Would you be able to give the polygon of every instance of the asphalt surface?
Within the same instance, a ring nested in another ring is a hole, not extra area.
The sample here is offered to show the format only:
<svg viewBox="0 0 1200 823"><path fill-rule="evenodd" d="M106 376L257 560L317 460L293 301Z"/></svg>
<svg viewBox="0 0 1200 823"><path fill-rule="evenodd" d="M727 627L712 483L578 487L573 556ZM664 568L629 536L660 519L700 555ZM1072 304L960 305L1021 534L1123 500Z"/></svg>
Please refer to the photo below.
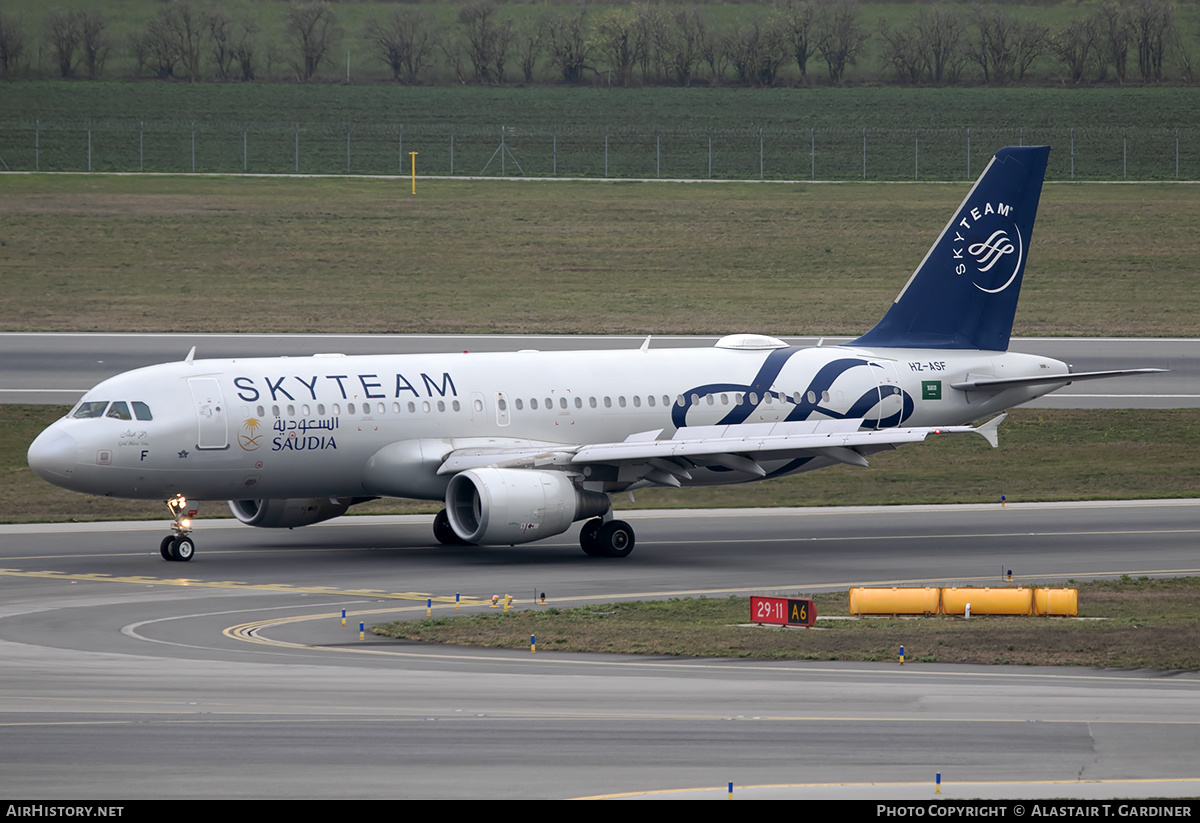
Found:
<svg viewBox="0 0 1200 823"><path fill-rule="evenodd" d="M198 358L301 356L333 351L349 354L428 352L637 348L645 338L620 336L474 335L384 335L116 334L0 333L0 403L73 404L86 390L107 377L136 368L183 357L194 344ZM1077 372L1121 368L1168 368L1172 373L1087 382L1073 385L1028 405L1040 408L1188 408L1200 407L1200 339L1149 339L1015 338L1010 350L1049 356L1070 363ZM711 346L718 338L665 336L652 339L653 347ZM836 344L849 338L783 338L794 345Z"/></svg>
<svg viewBox="0 0 1200 823"><path fill-rule="evenodd" d="M855 584L948 583L986 585L1011 568L1018 581L1051 582L1113 575L1178 575L1199 573L1200 501L1112 502L1089 504L623 513L639 533L636 552L624 560L586 558L571 534L512 548L434 547L428 518L350 518L292 531L258 531L227 521L200 522L194 562L165 564L156 551L166 523L0 526L0 718L6 755L0 793L28 798L253 797L721 797L733 781L737 797L851 797L933 799L935 774L942 773L942 798L1194 796L1200 792L1200 675L1176 672L681 659L457 649L359 636L356 625L424 614L427 597L438 597L437 614L451 614L456 592L473 612L493 594L512 594L523 609L542 591L553 606L618 598L809 592Z"/></svg>

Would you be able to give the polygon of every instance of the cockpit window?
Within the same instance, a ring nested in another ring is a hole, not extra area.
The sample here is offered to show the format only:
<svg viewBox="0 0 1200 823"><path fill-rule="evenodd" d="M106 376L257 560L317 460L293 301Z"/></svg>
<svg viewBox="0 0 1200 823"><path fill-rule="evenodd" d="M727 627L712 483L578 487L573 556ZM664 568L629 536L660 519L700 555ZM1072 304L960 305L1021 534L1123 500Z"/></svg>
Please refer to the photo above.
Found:
<svg viewBox="0 0 1200 823"><path fill-rule="evenodd" d="M139 401L132 401L133 410L137 420L142 421L149 421L153 419L150 409L146 403Z"/></svg>
<svg viewBox="0 0 1200 823"><path fill-rule="evenodd" d="M98 418L103 416L104 411L108 405L108 401L89 401L81 403L72 416L76 419L83 419Z"/></svg>
<svg viewBox="0 0 1200 823"><path fill-rule="evenodd" d="M114 419L123 420L127 421L132 419L127 403L123 401L115 401L110 406L107 412L106 417Z"/></svg>

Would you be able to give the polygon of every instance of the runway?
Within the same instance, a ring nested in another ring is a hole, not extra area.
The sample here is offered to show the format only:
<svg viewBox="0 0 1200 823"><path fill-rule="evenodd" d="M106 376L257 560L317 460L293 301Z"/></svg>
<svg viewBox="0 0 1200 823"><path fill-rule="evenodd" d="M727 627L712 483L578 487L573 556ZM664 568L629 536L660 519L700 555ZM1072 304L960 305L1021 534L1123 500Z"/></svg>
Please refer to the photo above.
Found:
<svg viewBox="0 0 1200 823"><path fill-rule="evenodd" d="M358 636L357 625L425 614L425 597L443 598L436 611L451 614L456 592L474 609L493 594L512 593L523 609L543 590L553 606L620 598L807 592L856 584L923 582L987 584L1010 567L1018 580L1048 582L1099 576L1197 574L1200 500L1098 503L731 511L621 512L638 531L638 549L625 560L586 558L571 534L513 548L433 547L427 517L350 518L292 531L258 531L227 521L200 521L197 558L189 564L164 564L156 554L164 523L0 526L0 718L9 759L0 777L0 792L25 798L256 797L440 797L723 796L730 781L740 797L876 797L932 799L934 774L943 774L942 797L1194 796L1200 792L1200 675L1071 669L680 659L456 649Z"/></svg>
<svg viewBox="0 0 1200 823"><path fill-rule="evenodd" d="M199 358L298 356L334 351L348 354L489 351L637 348L645 338L620 336L493 335L339 335L0 333L0 402L73 404L86 390L107 377L136 368L183 357L194 344ZM1026 405L1036 408L1194 408L1200 406L1200 339L1082 338L1013 338L1011 350L1049 356L1070 363L1075 371L1153 367L1171 369L1171 374L1079 383ZM699 336L665 336L652 338L652 347L711 346L718 338ZM850 338L784 337L792 345L830 345L847 342Z"/></svg>

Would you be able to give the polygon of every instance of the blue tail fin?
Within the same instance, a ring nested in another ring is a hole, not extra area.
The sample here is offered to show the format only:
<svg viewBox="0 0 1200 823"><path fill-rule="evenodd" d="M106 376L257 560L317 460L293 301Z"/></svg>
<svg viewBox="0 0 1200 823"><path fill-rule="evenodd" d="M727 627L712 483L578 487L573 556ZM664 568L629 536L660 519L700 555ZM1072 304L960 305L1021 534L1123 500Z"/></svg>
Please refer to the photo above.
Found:
<svg viewBox="0 0 1200 823"><path fill-rule="evenodd" d="M1008 147L998 151L881 321L875 327L849 345L882 347L1007 350L1050 148L1044 147Z"/></svg>

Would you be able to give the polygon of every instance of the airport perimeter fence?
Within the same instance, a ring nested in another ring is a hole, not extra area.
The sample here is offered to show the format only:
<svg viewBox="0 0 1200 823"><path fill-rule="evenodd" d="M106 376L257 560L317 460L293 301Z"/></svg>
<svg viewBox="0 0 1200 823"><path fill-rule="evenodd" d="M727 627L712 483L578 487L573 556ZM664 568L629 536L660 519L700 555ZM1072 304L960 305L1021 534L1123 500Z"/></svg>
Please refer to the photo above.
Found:
<svg viewBox="0 0 1200 823"><path fill-rule="evenodd" d="M1070 128L850 129L762 127L720 128L609 128L594 126L466 127L414 124L141 121L112 119L88 121L0 120L0 169L23 171L410 175L415 151L418 175L749 180L970 180L979 174L998 147L1049 144L1052 148L1047 178L1051 180L1200 180L1200 128L1074 129Z"/></svg>

